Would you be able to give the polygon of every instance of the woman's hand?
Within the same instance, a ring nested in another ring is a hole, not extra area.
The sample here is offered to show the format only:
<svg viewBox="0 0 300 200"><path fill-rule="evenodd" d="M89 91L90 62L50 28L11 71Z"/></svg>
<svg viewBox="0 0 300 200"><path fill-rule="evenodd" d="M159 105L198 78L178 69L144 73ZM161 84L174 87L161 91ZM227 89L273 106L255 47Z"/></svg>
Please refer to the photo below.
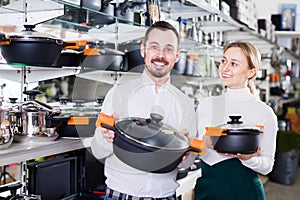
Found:
<svg viewBox="0 0 300 200"><path fill-rule="evenodd" d="M241 153L235 154L223 153L219 153L225 156L229 156L233 157L238 158L241 160L247 160L253 157L255 157L259 155L261 150L261 149L259 146L257 150L255 153L251 154L239 154Z"/></svg>

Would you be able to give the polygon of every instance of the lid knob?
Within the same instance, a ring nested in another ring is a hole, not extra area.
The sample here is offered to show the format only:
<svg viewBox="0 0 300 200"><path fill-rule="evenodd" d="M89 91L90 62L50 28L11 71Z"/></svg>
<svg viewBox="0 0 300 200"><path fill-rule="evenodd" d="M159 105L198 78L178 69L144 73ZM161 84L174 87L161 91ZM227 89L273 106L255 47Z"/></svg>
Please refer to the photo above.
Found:
<svg viewBox="0 0 300 200"><path fill-rule="evenodd" d="M29 96L29 100L32 101L34 101L36 96L36 95L41 94L42 94L42 91L38 90L26 90L28 91L23 91L23 94L25 94Z"/></svg>
<svg viewBox="0 0 300 200"><path fill-rule="evenodd" d="M67 105L68 101L68 98L66 97L61 97L59 100L60 104L63 105Z"/></svg>
<svg viewBox="0 0 300 200"><path fill-rule="evenodd" d="M152 119L153 123L159 124L163 119L163 116L159 114L155 113L150 113L151 121Z"/></svg>
<svg viewBox="0 0 300 200"><path fill-rule="evenodd" d="M11 104L17 103L17 99L19 98L15 98L11 97L9 99L10 103L13 103Z"/></svg>
<svg viewBox="0 0 300 200"><path fill-rule="evenodd" d="M243 124L241 123L243 122L238 120L242 117L240 116L230 116L228 117L232 120L227 122L229 124Z"/></svg>

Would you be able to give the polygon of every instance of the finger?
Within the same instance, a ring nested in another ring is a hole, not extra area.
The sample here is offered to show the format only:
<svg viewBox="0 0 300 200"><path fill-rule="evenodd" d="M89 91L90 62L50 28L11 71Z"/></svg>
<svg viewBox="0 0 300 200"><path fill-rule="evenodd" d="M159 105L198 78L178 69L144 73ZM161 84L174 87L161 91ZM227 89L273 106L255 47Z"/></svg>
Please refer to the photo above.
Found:
<svg viewBox="0 0 300 200"><path fill-rule="evenodd" d="M119 116L117 112L113 112L113 116L116 120L119 119Z"/></svg>

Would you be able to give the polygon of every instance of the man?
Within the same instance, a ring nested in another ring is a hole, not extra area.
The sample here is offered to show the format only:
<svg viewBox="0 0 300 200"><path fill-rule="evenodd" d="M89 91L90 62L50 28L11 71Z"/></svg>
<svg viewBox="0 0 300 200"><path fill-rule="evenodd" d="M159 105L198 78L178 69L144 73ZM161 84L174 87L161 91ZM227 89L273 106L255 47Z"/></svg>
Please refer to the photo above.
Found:
<svg viewBox="0 0 300 200"><path fill-rule="evenodd" d="M179 35L172 25L164 21L158 21L147 30L141 48L141 53L145 62L145 67L143 72L139 78L130 81L113 87L108 93L103 103L102 112L109 115L114 115L120 118L127 117L135 117L150 118L150 113L154 112L162 115L165 122L173 126L176 130L181 131L187 134L191 137L196 137L196 130L195 111L193 101L174 86L170 84L170 73L179 58ZM113 131L97 127L92 143L92 151L96 158L101 159L106 158L105 163L105 175L107 178L106 183L108 188L106 194L106 200L115 199L174 199L176 189L179 185L176 181L177 169L167 173L151 173L138 170L127 165L118 159L113 153L112 142L115 135Z"/></svg>

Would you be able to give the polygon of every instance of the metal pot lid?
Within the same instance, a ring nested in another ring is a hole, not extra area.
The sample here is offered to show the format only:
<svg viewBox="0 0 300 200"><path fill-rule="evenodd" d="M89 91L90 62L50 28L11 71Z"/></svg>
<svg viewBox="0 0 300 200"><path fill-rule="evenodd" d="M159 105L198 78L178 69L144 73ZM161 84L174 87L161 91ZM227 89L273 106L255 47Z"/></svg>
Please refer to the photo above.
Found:
<svg viewBox="0 0 300 200"><path fill-rule="evenodd" d="M120 133L133 140L144 145L161 149L176 150L181 150L185 149L189 147L189 141L188 137L183 134L178 132L171 126L167 124L162 122L163 118L160 114L152 113L150 115L151 118L145 119L147 118L126 118L115 121L115 126Z"/></svg>
<svg viewBox="0 0 300 200"><path fill-rule="evenodd" d="M9 35L8 34L8 38L15 39L32 39L55 40L60 40L53 36L45 33L38 32L34 30L35 26L36 25L24 25L25 29L18 33L13 33Z"/></svg>
<svg viewBox="0 0 300 200"><path fill-rule="evenodd" d="M97 117L100 111L99 110L99 109L94 107L88 106L85 105L85 101L83 100L74 100L73 102L74 104L70 106L65 102L65 99L61 99L61 106L60 106L62 114L61 112L62 117L63 116L71 116L90 117Z"/></svg>

